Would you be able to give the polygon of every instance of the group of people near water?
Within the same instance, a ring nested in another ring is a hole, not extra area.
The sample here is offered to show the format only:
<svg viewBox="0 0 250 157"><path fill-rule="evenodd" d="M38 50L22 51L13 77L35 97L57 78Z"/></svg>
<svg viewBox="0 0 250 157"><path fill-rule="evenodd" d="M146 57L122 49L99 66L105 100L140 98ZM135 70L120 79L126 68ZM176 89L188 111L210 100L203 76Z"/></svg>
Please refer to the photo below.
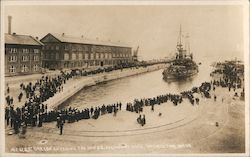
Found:
<svg viewBox="0 0 250 157"><path fill-rule="evenodd" d="M72 123L79 121L79 120L90 119L90 118L97 119L102 115L109 114L113 114L114 118L118 112L122 110L122 103L117 101L117 103L87 108L81 110L79 109L70 107L66 109L56 110L48 110L48 106L44 102L57 93L63 90L63 85L71 78L77 75L73 70L69 73L61 72L61 74L55 77L44 76L35 83L36 84L29 83L26 85L20 83L20 88L28 100L25 102L24 106L20 107L14 108L13 102L7 105L5 109L5 120L7 125L14 129L14 133L19 133L20 129L26 128L27 126L36 127L42 127L44 123L52 122L56 122L56 126L60 129L60 134L64 133L63 132L63 127L65 122ZM210 82L204 82L198 87L193 87L191 90L182 92L179 94L173 94L169 93L151 98L136 99L132 102L128 102L126 105L126 111L137 113L139 115L136 121L142 126L146 125L146 118L142 108L149 106L153 112L156 105L160 105L169 101L173 103L176 106L182 103L183 99L187 99L192 105L199 105L200 99L194 94L196 93L202 95L200 97L211 98L210 90L216 90L216 87L227 87L230 92L232 88L235 92L236 88L242 88L242 82L239 76L235 73L231 77L232 73L224 72L222 76L218 80L214 80ZM39 94L36 94L37 90ZM160 112L159 116L162 114ZM244 94L244 87L243 92Z"/></svg>
<svg viewBox="0 0 250 157"><path fill-rule="evenodd" d="M133 68L146 67L150 65L153 65L153 63L148 63L136 65L132 64L123 63L112 67L108 67L100 68L92 70L80 69L75 69L68 72L60 71L62 72L58 75L53 77L49 76L43 76L33 84L30 82L26 85L23 83L20 84L20 89L22 90L17 97L18 98L18 102L21 102L24 96L28 99L39 99L40 103L45 101L51 97L52 97L58 92L64 91L63 90L63 84L66 84L67 80L68 80L75 77L82 76L86 76L98 74L98 73L109 72L116 70L122 70L128 68ZM13 97L10 96L10 88L8 84L7 85L7 95L5 99L6 99L7 106L13 105L14 101Z"/></svg>
<svg viewBox="0 0 250 157"><path fill-rule="evenodd" d="M19 128L28 126L36 126L41 127L43 122L50 122L56 120L58 116L64 116L69 122L71 122L75 119L89 119L92 115L95 120L101 115L114 112L115 115L121 108L121 103L99 107L87 109L81 111L73 111L69 110L69 112L65 111L48 111L47 103L44 106L44 102L57 93L63 91L63 85L70 79L80 76L87 76L105 72L110 72L116 70L122 70L128 68L133 68L146 67L155 63L147 63L135 65L133 64L124 64L126 63L110 67L101 68L93 70L86 70L82 69L72 70L68 72L61 71L59 75L53 76L43 76L34 83L30 82L27 84L21 83L20 88L21 92L17 96L18 101L20 104L24 98L25 100L24 105L20 107L15 107L14 97L10 96L11 90L7 83L6 95L7 94L6 98L5 116L6 124L15 130L15 134L19 132Z"/></svg>

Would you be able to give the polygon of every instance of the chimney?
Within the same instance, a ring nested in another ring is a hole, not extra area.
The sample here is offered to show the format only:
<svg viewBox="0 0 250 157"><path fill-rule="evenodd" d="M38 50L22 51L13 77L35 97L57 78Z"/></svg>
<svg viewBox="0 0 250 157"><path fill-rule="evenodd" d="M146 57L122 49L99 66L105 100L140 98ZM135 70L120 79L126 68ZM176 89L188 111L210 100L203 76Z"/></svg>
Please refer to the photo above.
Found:
<svg viewBox="0 0 250 157"><path fill-rule="evenodd" d="M8 34L11 35L11 24L12 16L8 16Z"/></svg>
<svg viewBox="0 0 250 157"><path fill-rule="evenodd" d="M81 39L82 38L85 36L81 35Z"/></svg>
<svg viewBox="0 0 250 157"><path fill-rule="evenodd" d="M38 39L40 38L36 37L35 36L36 40L40 40Z"/></svg>
<svg viewBox="0 0 250 157"><path fill-rule="evenodd" d="M62 36L66 35L64 34L66 33L62 33Z"/></svg>

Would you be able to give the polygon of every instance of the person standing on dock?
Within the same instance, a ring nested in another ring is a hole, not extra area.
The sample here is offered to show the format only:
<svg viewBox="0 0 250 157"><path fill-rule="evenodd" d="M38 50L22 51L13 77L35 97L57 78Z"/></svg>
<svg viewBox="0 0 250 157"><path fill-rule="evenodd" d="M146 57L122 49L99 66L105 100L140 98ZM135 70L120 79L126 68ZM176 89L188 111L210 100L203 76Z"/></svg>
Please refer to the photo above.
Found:
<svg viewBox="0 0 250 157"><path fill-rule="evenodd" d="M18 96L18 100L20 103L23 95L22 91Z"/></svg>
<svg viewBox="0 0 250 157"><path fill-rule="evenodd" d="M91 106L90 112L92 117L94 109L92 106Z"/></svg>
<svg viewBox="0 0 250 157"><path fill-rule="evenodd" d="M214 100L215 102L217 98L215 94L214 96Z"/></svg>
<svg viewBox="0 0 250 157"><path fill-rule="evenodd" d="M120 101L119 106L119 110L121 110L122 104Z"/></svg>
<svg viewBox="0 0 250 157"><path fill-rule="evenodd" d="M154 104L151 105L151 110L154 111Z"/></svg>
<svg viewBox="0 0 250 157"><path fill-rule="evenodd" d="M63 127L64 125L63 120L60 120L60 135L62 135L63 131Z"/></svg>
<svg viewBox="0 0 250 157"><path fill-rule="evenodd" d="M10 93L10 89L7 83L7 93L9 94Z"/></svg>
<svg viewBox="0 0 250 157"><path fill-rule="evenodd" d="M142 124L143 127L146 123L145 115L143 115L142 121L141 125Z"/></svg>
<svg viewBox="0 0 250 157"><path fill-rule="evenodd" d="M114 112L113 116L116 117L117 113L118 110L116 106L114 108Z"/></svg>

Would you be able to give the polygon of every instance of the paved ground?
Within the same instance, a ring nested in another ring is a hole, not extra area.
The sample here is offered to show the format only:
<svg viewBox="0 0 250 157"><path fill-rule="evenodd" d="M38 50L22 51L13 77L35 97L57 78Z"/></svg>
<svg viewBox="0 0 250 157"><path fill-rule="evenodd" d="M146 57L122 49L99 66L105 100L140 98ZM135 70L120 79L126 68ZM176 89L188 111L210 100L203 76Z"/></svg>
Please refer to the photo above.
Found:
<svg viewBox="0 0 250 157"><path fill-rule="evenodd" d="M7 135L10 130L9 128L6 129L6 151L11 152L51 153L88 153L92 154L107 153L120 153L124 154L137 153L154 153L158 154L165 153L243 153L245 150L245 133L244 122L245 103L237 97L233 97L233 92L229 93L227 89L219 88L213 93L217 95L217 101L215 102L211 99L207 99L201 98L199 106L193 106L188 102L184 102L177 106L173 106L172 103L166 103L155 107L154 113L149 108L145 108L144 114L146 115L146 120L147 124L143 127L137 124L136 120L137 114L125 111L118 112L117 116L109 115L102 116L97 120L84 120L74 123L66 123L63 135L60 135L55 123L50 123L46 124L41 128L28 128L26 138L22 139L17 135ZM159 112L163 113L161 117L158 116ZM214 124L217 122L220 123L218 127ZM224 100L222 103L222 97Z"/></svg>

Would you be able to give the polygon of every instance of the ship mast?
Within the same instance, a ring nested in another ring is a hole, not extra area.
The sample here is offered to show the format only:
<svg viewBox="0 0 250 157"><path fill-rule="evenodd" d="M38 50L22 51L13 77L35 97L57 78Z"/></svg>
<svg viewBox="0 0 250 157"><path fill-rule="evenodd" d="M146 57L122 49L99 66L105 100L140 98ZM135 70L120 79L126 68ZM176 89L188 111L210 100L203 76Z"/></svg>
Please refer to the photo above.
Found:
<svg viewBox="0 0 250 157"><path fill-rule="evenodd" d="M188 33L186 36L186 43L189 55L191 54L190 49L189 37L190 37Z"/></svg>
<svg viewBox="0 0 250 157"><path fill-rule="evenodd" d="M183 41L181 41L182 33L182 29L180 24L179 40L179 42L177 44L178 58L181 59L183 58L183 50L182 46L183 46L181 42Z"/></svg>
<svg viewBox="0 0 250 157"><path fill-rule="evenodd" d="M193 58L193 54L191 52L190 47L189 36L190 38L189 34L186 35L187 47L188 51L188 55L192 61Z"/></svg>
<svg viewBox="0 0 250 157"><path fill-rule="evenodd" d="M181 39L182 31L181 24L180 26L179 38L180 42L179 40L180 47L182 44L181 43Z"/></svg>

